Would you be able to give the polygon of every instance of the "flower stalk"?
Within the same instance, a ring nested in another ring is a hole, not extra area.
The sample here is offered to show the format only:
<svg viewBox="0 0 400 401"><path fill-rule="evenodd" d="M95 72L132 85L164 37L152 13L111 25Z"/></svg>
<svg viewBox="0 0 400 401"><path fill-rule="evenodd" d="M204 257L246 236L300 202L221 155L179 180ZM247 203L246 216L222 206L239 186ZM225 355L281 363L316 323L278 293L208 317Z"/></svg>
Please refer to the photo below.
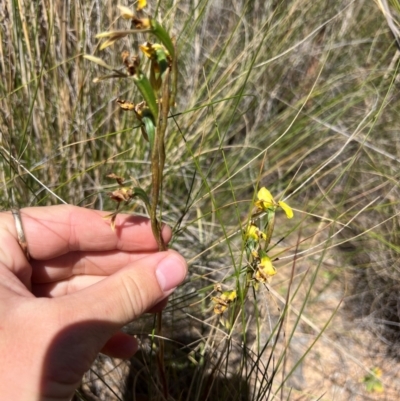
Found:
<svg viewBox="0 0 400 401"><path fill-rule="evenodd" d="M84 56L89 60L111 71L111 74L96 78L95 83L106 79L121 78L132 79L141 97L140 102L136 104L130 101L117 99L117 103L122 110L134 113L141 124L141 129L144 139L150 144L151 180L150 198L141 187L128 187L123 185L124 179L114 174L108 176L117 181L120 188L108 194L117 204L116 210L110 215L112 229L115 225L115 220L121 204L127 204L135 198L142 200L150 217L153 234L157 242L159 251L165 251L167 247L162 238L161 211L161 201L162 185L166 155L165 150L165 140L170 110L175 104L177 81L177 65L175 45L169 34L161 24L153 18L146 16L143 10L146 6L146 0L138 0L137 13L124 6L118 6L123 19L130 20L132 29L103 32L96 36L104 41L100 47L100 51L129 35L138 33L147 34L161 43L153 43L149 41L139 46L144 56L150 59L150 66L148 76L143 72L141 57L137 55L132 55L128 50L122 53L122 61L125 66L125 74L117 68L110 66L101 59L92 55ZM157 358L159 371L165 400L169 398L164 364L164 343L160 340ZM157 315L157 334L161 339L162 321L162 315L160 311Z"/></svg>

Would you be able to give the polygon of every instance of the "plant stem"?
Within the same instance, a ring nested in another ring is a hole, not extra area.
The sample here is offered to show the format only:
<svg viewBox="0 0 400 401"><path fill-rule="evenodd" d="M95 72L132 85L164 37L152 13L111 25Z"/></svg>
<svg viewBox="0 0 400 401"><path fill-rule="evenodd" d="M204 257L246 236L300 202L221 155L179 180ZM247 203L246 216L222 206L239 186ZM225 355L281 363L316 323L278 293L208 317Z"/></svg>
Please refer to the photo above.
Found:
<svg viewBox="0 0 400 401"><path fill-rule="evenodd" d="M161 223L157 218L157 211L162 183L163 174L165 162L165 134L166 130L170 105L170 85L169 81L170 76L168 68L163 77L162 93L159 102L159 116L151 158L152 180L152 195L150 216L153 233L156 239L158 245L159 251L165 251L167 248L162 238L161 227ZM165 373L164 356L164 342L162 339L162 312L157 312L157 333L159 337L159 350L157 358L160 380L162 384L164 397L168 400L168 387Z"/></svg>

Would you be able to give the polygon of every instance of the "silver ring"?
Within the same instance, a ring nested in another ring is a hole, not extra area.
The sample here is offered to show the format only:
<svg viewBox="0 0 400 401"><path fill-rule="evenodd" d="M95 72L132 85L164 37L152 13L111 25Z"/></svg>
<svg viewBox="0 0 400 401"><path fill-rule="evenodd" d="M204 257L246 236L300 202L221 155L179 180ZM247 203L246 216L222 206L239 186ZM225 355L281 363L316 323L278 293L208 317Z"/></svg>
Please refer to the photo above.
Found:
<svg viewBox="0 0 400 401"><path fill-rule="evenodd" d="M19 209L13 208L11 211L14 218L15 225L17 233L18 238L18 242L28 261L30 260L30 256L26 239L23 228L22 221Z"/></svg>

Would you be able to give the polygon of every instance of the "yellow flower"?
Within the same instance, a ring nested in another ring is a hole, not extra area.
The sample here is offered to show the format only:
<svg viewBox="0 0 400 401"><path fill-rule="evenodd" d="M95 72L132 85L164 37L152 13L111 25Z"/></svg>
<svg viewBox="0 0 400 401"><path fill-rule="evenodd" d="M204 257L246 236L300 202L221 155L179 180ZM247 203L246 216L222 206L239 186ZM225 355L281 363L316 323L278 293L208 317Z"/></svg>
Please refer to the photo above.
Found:
<svg viewBox="0 0 400 401"><path fill-rule="evenodd" d="M246 239L252 239L256 241L258 241L260 238L265 240L266 238L266 234L260 230L258 228L255 224L251 223L248 224L245 234Z"/></svg>
<svg viewBox="0 0 400 401"><path fill-rule="evenodd" d="M271 259L267 256L263 256L258 266L260 268L267 274L270 276L272 276L276 274L276 270L272 264L272 263Z"/></svg>
<svg viewBox="0 0 400 401"><path fill-rule="evenodd" d="M139 47L145 55L146 56L149 58L152 58L154 54L154 51L152 47L152 44L148 42L144 43L146 44L140 45L139 46Z"/></svg>
<svg viewBox="0 0 400 401"><path fill-rule="evenodd" d="M371 369L372 373L368 373L367 375L362 378L361 382L365 382L366 390L371 393L382 393L384 392L384 388L383 384L380 379L382 375L382 371L379 367L375 367Z"/></svg>
<svg viewBox="0 0 400 401"><path fill-rule="evenodd" d="M255 275L255 279L260 282L263 283L269 280L269 278L275 275L276 274L276 270L272 263L271 259L267 256L263 256L260 262L257 267L258 267L258 269Z"/></svg>
<svg viewBox="0 0 400 401"><path fill-rule="evenodd" d="M258 199L255 203L256 207L261 210L265 210L269 208L277 206L276 205L276 203L273 198L271 193L264 187L263 187L258 191L257 198Z"/></svg>
<svg viewBox="0 0 400 401"><path fill-rule="evenodd" d="M162 50L167 58L169 58L169 54L166 48L158 43L154 43L146 42L145 44L141 45L139 45L140 50L144 53L145 56L152 60L157 59L157 51Z"/></svg>
<svg viewBox="0 0 400 401"><path fill-rule="evenodd" d="M250 238L256 240L258 240L258 237L257 232L258 228L254 225L253 224L249 224L248 226L245 234L246 238Z"/></svg>
<svg viewBox="0 0 400 401"><path fill-rule="evenodd" d="M147 1L145 0L138 0L137 10L139 10L137 11L141 10L147 6Z"/></svg>
<svg viewBox="0 0 400 401"><path fill-rule="evenodd" d="M166 52L165 48L161 45L156 43L154 44L153 44L149 42L144 43L146 44L140 45L139 46L139 47L142 51L148 58L152 59L156 57L156 51L162 49Z"/></svg>
<svg viewBox="0 0 400 401"><path fill-rule="evenodd" d="M293 216L293 211L289 205L283 201L276 202L273 197L269 190L263 187L257 192L257 200L254 205L261 211L265 211L269 209L274 209L279 206L286 214L287 218L291 219Z"/></svg>
<svg viewBox="0 0 400 401"><path fill-rule="evenodd" d="M234 290L230 291L222 292L224 293L220 296L225 299L229 302L229 303L235 301L237 297L237 292Z"/></svg>

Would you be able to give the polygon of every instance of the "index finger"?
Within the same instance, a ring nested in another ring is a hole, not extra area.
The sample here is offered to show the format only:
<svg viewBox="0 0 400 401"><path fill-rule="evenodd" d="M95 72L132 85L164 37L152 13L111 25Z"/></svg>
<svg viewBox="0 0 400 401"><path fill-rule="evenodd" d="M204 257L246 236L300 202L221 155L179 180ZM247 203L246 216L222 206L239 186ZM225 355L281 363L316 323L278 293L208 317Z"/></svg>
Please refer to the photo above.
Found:
<svg viewBox="0 0 400 401"><path fill-rule="evenodd" d="M156 241L152 233L150 222L147 218L122 214L118 215L116 219L115 230L111 229L111 220L104 218L110 213L68 205L59 205L55 206L23 208L20 212L29 251L32 258L40 260L44 260L56 257L72 251L104 251L117 250L133 252L138 251L154 251L158 249ZM164 225L163 230L163 239L168 242L171 237L171 230ZM15 230L13 219L11 215L7 222L13 227L5 227L12 234Z"/></svg>

